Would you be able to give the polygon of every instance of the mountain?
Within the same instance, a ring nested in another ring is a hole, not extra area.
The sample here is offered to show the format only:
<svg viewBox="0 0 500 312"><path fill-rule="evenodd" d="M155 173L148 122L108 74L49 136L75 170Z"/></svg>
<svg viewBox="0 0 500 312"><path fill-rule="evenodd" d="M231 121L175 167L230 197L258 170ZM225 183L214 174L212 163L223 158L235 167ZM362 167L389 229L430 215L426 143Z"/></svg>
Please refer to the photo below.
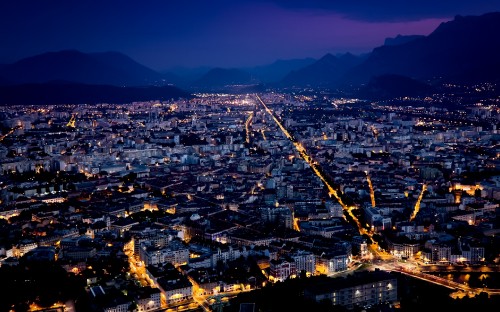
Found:
<svg viewBox="0 0 500 312"><path fill-rule="evenodd" d="M305 58L302 59L278 60L268 65L263 65L245 69L247 71L254 77L260 81L267 83L279 82L289 73L294 70L297 70L312 64L317 60L313 58Z"/></svg>
<svg viewBox="0 0 500 312"><path fill-rule="evenodd" d="M203 89L218 89L223 88L227 86L234 85L247 85L253 83L251 74L245 71L238 69L213 68L192 84L192 88Z"/></svg>
<svg viewBox="0 0 500 312"><path fill-rule="evenodd" d="M251 67L231 68L233 69L221 68L199 67L195 68L177 67L173 67L161 73L174 75L174 79L169 79L176 85L183 88L187 88L192 87L197 89L202 88L220 88L224 86L239 84L249 84L272 83L277 82L284 78L290 71L299 69L315 62L316 60L312 58L306 58L302 59L278 60L270 64Z"/></svg>
<svg viewBox="0 0 500 312"><path fill-rule="evenodd" d="M92 85L62 82L53 83L5 85L0 87L0 104L17 105L36 105L59 104L80 104L84 103L88 104L103 103L128 103L136 101L165 100L184 98L192 98L190 94L178 88L171 86L122 87L106 85Z"/></svg>
<svg viewBox="0 0 500 312"><path fill-rule="evenodd" d="M161 74L136 62L127 56L117 52L93 53L84 53L74 50L65 50L57 52L50 52L26 58L0 68L0 77L12 83L44 83L52 81L68 81L78 83L104 85L129 86L163 85L168 83Z"/></svg>
<svg viewBox="0 0 500 312"><path fill-rule="evenodd" d="M292 86L303 87L310 86L329 87L337 84L339 79L349 70L362 62L364 58L360 56L357 56L347 53L339 56L335 56L331 54L327 54L315 62L307 66L297 70L292 71L283 78L279 83L280 86Z"/></svg>
<svg viewBox="0 0 500 312"><path fill-rule="evenodd" d="M393 38L386 38L384 42L384 46L393 46L407 43L416 39L419 39L424 37L426 36L420 35L400 35L400 34Z"/></svg>
<svg viewBox="0 0 500 312"><path fill-rule="evenodd" d="M435 88L430 85L405 76L387 74L384 75L372 77L367 85L361 88L357 95L362 98L373 100L379 100L403 97L419 97L434 94Z"/></svg>
<svg viewBox="0 0 500 312"><path fill-rule="evenodd" d="M450 82L473 83L483 81L500 80L500 38L493 30L500 29L500 13L496 12L477 16L457 16L454 20L443 23L434 30L430 35L397 45L385 45L374 49L366 61L349 71L343 78L345 83L356 84L367 83L371 77L387 74L395 74L410 77L421 81L432 80L442 82Z"/></svg>
<svg viewBox="0 0 500 312"><path fill-rule="evenodd" d="M199 79L209 71L213 68L211 67L204 66L191 68L189 67L176 66L170 68L167 70L161 71L162 74L166 75L170 74L180 78L184 85L190 85L195 81Z"/></svg>

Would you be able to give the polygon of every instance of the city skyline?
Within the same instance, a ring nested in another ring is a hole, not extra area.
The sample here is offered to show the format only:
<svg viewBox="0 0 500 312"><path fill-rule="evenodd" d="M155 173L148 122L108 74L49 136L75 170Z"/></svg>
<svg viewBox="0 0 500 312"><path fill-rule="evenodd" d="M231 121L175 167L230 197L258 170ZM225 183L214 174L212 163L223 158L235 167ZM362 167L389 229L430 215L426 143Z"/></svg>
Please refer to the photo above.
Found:
<svg viewBox="0 0 500 312"><path fill-rule="evenodd" d="M118 51L127 54L140 63L157 70L166 70L175 66L194 67L204 66L239 67L262 65L271 63L278 59L319 58L327 53L368 53L374 48L383 44L386 38L400 35L428 35L443 22L451 21L456 15L477 15L500 10L500 5L486 1L443 1L438 4L428 1L408 1L403 5L395 1L357 3L320 1L304 3L300 1L223 1L212 3L197 1L173 2L151 1L144 5L129 1L99 3L95 1L76 2L54 1L49 3L32 1L7 2L0 5L2 37L4 43L0 49L0 63L10 63L29 56L50 51L73 49L89 52Z"/></svg>
<svg viewBox="0 0 500 312"><path fill-rule="evenodd" d="M193 0L103 1L22 0L0 3L0 258L0 311L114 312L121 311L254 312L258 311L389 312L446 309L491 311L500 305L500 40L500 2L450 0L314 1L284 0Z"/></svg>

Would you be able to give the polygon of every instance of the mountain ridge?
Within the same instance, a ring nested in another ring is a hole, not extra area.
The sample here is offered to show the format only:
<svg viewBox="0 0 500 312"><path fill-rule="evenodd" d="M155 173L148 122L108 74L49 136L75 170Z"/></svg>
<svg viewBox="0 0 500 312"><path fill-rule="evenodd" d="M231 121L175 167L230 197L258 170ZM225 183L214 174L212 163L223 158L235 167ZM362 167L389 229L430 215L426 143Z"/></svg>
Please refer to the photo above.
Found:
<svg viewBox="0 0 500 312"><path fill-rule="evenodd" d="M79 83L105 85L130 86L139 86L167 84L163 75L145 66L138 63L129 57L121 53L117 52L85 53L75 50L62 50L60 51L48 52L22 59L14 63L3 66L0 70L0 77L15 84L36 83L45 83L50 81L59 80L68 81Z"/></svg>
<svg viewBox="0 0 500 312"><path fill-rule="evenodd" d="M220 89L226 86L231 85L246 85L252 83L253 79L251 74L241 69L237 68L225 68L217 67L210 70L198 79L191 84L191 87L197 89L209 90L212 89Z"/></svg>
<svg viewBox="0 0 500 312"><path fill-rule="evenodd" d="M466 75L467 71L477 71L492 66L496 68L500 67L498 56L500 52L500 36L491 36L487 30L500 29L500 12L495 12L477 16L457 16L454 20L442 23L430 35L397 45L386 45L375 48L364 62L352 69L342 77L346 83L357 84L367 83L371 77L387 74L401 75L422 81L428 80L449 81L458 81L468 83L475 82ZM499 74L494 79L500 79Z"/></svg>
<svg viewBox="0 0 500 312"><path fill-rule="evenodd" d="M224 68L218 67L199 70L183 71L191 77L185 77L165 71L161 73L140 64L124 54L117 52L84 53L74 50L65 50L45 53L26 58L11 64L1 64L0 69L0 85L10 85L32 83L46 83L52 81L66 81L96 85L135 86L158 86L170 84L178 85L186 89L201 90L222 89L226 86L245 85L257 85L275 88L305 87L350 88L366 85L374 77L389 75L396 77L406 77L420 82L437 84L445 82L474 83L484 81L495 82L500 80L500 37L491 32L492 29L500 29L500 12L492 12L477 16L457 16L452 20L442 23L427 36L415 35L399 35L393 38L386 38L384 44L363 55L355 55L348 53L337 55L329 53L318 59L306 58L302 59L278 60L268 65L240 68Z"/></svg>
<svg viewBox="0 0 500 312"><path fill-rule="evenodd" d="M307 66L297 70L292 71L279 82L278 85L283 86L296 86L301 87L310 86L327 87L335 85L342 76L348 70L358 64L363 60L363 56L356 56L350 53L346 53L339 56L335 56L331 53L327 53L317 61Z"/></svg>

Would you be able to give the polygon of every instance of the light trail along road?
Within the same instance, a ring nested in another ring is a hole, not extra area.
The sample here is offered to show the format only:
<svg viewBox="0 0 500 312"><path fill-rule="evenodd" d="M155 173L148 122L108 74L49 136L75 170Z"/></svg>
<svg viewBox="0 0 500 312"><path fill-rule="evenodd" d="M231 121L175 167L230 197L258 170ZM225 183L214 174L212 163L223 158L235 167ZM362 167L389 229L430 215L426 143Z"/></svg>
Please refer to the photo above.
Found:
<svg viewBox="0 0 500 312"><path fill-rule="evenodd" d="M274 114L272 110L263 102L259 95L254 95L258 101L272 118L283 133L293 144L300 155L309 165L313 171L321 180L328 190L330 194L334 196L343 208L352 218L357 225L360 234L366 234L371 240L372 251L376 254L379 259L384 260L375 267L387 271L395 271L437 284L453 289L460 289L466 293L477 294L483 291L491 295L500 295L500 289L492 289L474 288L426 273L419 272L414 263L410 262L411 267L407 268L397 263L392 255L384 251L379 250L378 245L372 238L373 234L362 227L358 219L353 215L352 210L354 207L347 206L342 200L335 189L329 183L323 175L317 162L314 162L300 142L293 137ZM421 201L427 187L425 183L418 198L412 218L413 219L418 212ZM372 205L375 205L373 197ZM370 178L367 173L368 180Z"/></svg>
<svg viewBox="0 0 500 312"><path fill-rule="evenodd" d="M357 225L360 234L364 234L368 235L373 243L372 234L365 229L360 223L356 216L353 214L352 210L354 207L347 206L342 200L338 194L337 190L332 187L321 172L320 168L317 162L314 162L307 152L303 145L294 138L283 125L280 121L269 108L262 100L259 95L255 95L256 98L272 118L283 133L292 143L298 152L301 157L307 162L313 171L320 179L327 188L330 195L333 195L342 207L345 212L347 212Z"/></svg>

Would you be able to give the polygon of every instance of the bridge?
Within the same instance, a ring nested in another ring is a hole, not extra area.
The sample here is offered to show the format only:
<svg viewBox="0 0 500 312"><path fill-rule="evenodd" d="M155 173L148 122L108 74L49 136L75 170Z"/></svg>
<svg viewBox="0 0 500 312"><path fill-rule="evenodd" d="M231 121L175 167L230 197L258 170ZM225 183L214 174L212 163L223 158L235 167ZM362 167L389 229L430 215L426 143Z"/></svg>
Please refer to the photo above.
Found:
<svg viewBox="0 0 500 312"><path fill-rule="evenodd" d="M500 265L449 265L431 264L428 265L420 265L419 271L425 273L442 273L440 272L447 273L487 273L500 272Z"/></svg>

